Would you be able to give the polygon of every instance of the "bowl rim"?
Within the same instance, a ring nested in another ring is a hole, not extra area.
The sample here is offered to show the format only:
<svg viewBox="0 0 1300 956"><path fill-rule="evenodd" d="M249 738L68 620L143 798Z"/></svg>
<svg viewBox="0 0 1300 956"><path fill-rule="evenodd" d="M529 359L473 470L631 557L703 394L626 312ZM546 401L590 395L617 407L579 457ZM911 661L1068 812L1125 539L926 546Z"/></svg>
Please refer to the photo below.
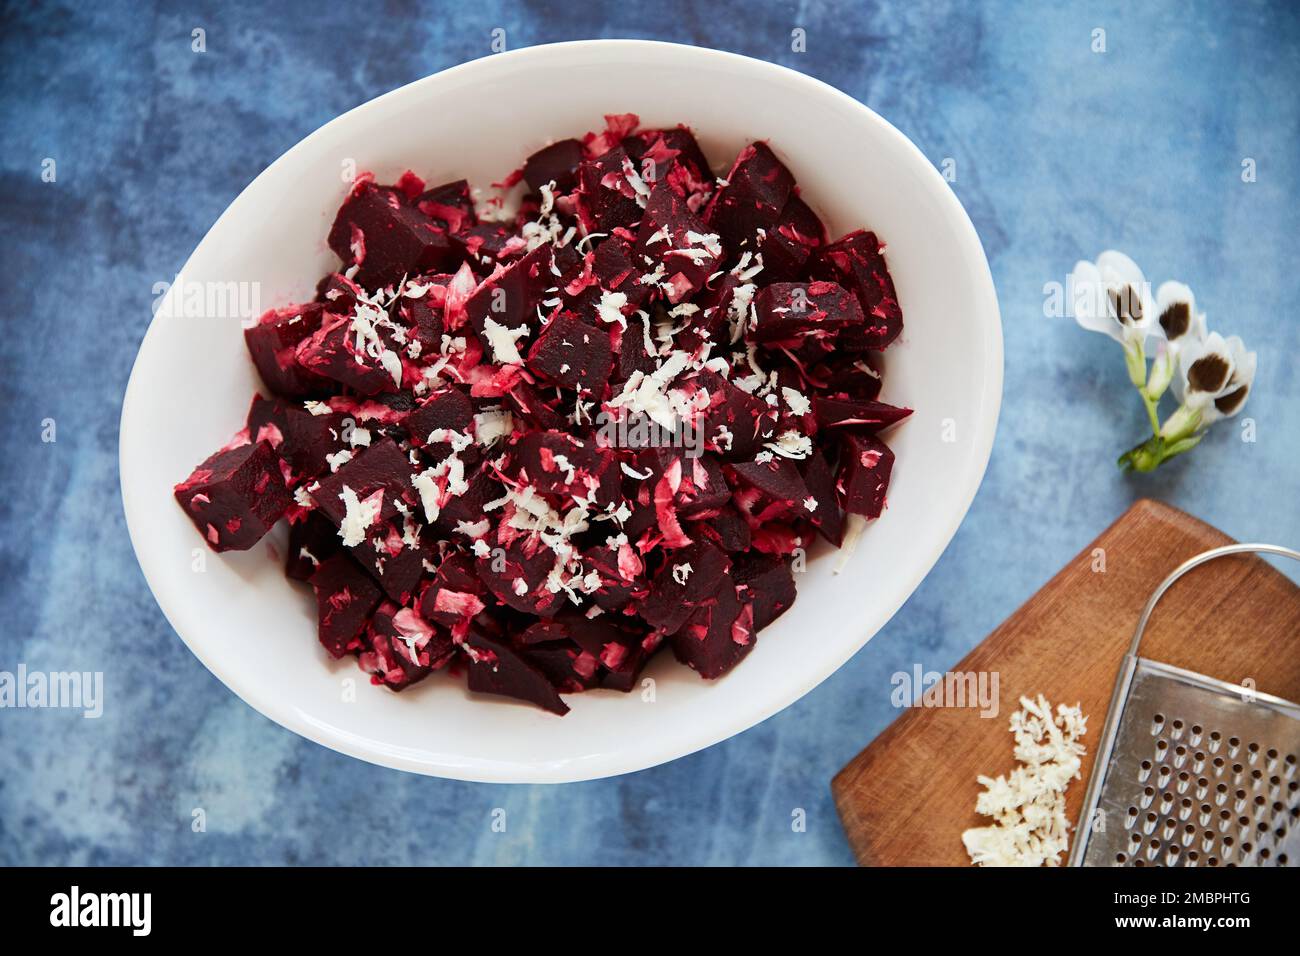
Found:
<svg viewBox="0 0 1300 956"><path fill-rule="evenodd" d="M603 778L647 769L708 748L761 723L806 695L837 671L879 631L879 627L859 640L845 641L844 652L827 659L829 665L804 682L782 686L780 694L754 698L750 707L731 710L699 738L668 737L659 741L641 741L635 749L566 759L528 762L481 758L471 761L447 757L438 763L416 758L402 748L365 738L315 719L286 698L262 699L241 682L237 669L221 665L198 641L192 641L176 623L185 619L177 594L156 590L147 549L142 549L142 529L147 523L148 502L127 485L127 441L132 410L140 401L140 370L159 322L155 313L139 345L123 399L119 425L119 482L129 539L148 586L169 625L204 666L248 706L288 730L331 750L377 765L424 775L487 783L561 783ZM306 135L273 161L234 197L195 247L178 274L182 276L240 202L259 183L357 111L394 97L414 95L417 90L453 75L481 70L487 61L541 62L570 51L621 48L659 56L702 57L718 63L768 72L773 80L802 87L809 95L836 99L917 161L946 207L958 246L974 268L974 280L983 300L972 303L972 312L990 317L982 334L987 347L982 370L983 390L970 459L977 464L933 549L915 564L915 572L880 624L889 622L937 563L966 516L987 471L1002 403L1004 360L1000 309L987 256L969 215L936 168L914 142L871 108L830 84L786 66L737 53L666 41L633 39L589 39L534 45L479 57L419 78L350 108Z"/></svg>

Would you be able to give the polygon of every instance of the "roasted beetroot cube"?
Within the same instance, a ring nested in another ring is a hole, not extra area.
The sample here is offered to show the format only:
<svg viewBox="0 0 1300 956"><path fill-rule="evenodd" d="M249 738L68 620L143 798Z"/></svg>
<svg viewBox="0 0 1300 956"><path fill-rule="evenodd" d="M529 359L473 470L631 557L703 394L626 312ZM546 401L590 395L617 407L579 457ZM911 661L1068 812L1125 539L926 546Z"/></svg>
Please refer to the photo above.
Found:
<svg viewBox="0 0 1300 956"><path fill-rule="evenodd" d="M712 513L701 514L693 527L698 529L701 537L718 545L723 551L730 552L745 551L750 547L751 534L749 525L739 511L729 503Z"/></svg>
<svg viewBox="0 0 1300 956"><path fill-rule="evenodd" d="M807 517L818 531L831 543L838 547L843 541L843 517L835 484L835 476L823 453L815 448L807 460L801 463L801 473L809 494L800 505L807 511Z"/></svg>
<svg viewBox="0 0 1300 956"><path fill-rule="evenodd" d="M417 208L413 207L399 190L364 183L354 190L340 208L328 237L329 246L347 266L357 265L356 281L369 290L397 284L405 276L441 270L454 264L456 255L444 229Z"/></svg>
<svg viewBox="0 0 1300 956"><path fill-rule="evenodd" d="M577 612L563 612L560 616L550 621L539 622L526 629L520 637L520 641L529 646L529 653L535 648L571 645L579 652L571 659L577 675L585 687L594 683L599 670L619 670L640 650L641 638L645 635L626 630L613 623L611 618L605 616L589 619Z"/></svg>
<svg viewBox="0 0 1300 956"><path fill-rule="evenodd" d="M407 327L408 342L402 348L408 356L417 358L436 351L440 345L445 330L444 319L445 283L452 280L449 276L430 277L427 281L443 283L441 287L430 287L423 296L413 297L405 295L400 298L396 317ZM418 343L413 354L411 342Z"/></svg>
<svg viewBox="0 0 1300 956"><path fill-rule="evenodd" d="M556 640L543 643L532 643L520 649L519 653L526 662L543 673L550 684L560 692L565 693L581 692L598 684L602 670L596 658L569 640Z"/></svg>
<svg viewBox="0 0 1300 956"><path fill-rule="evenodd" d="M818 397L813 398L813 411L819 428L848 427L874 432L887 427L909 416L913 410L875 401Z"/></svg>
<svg viewBox="0 0 1300 956"><path fill-rule="evenodd" d="M543 672L528 662L506 644L472 632L467 641L469 661L468 682L469 690L512 697L530 702L562 717L569 710Z"/></svg>
<svg viewBox="0 0 1300 956"><path fill-rule="evenodd" d="M462 256L490 269L517 257L516 253L522 253L524 244L510 228L503 224L495 222L481 222L451 236L451 240Z"/></svg>
<svg viewBox="0 0 1300 956"><path fill-rule="evenodd" d="M527 363L529 370L546 378L555 384L587 394L600 394L608 380L613 368L613 354L608 334L568 313L562 313L553 319L541 333L529 352Z"/></svg>
<svg viewBox="0 0 1300 956"><path fill-rule="evenodd" d="M416 197L414 204L418 210L447 232L453 234L461 233L478 223L468 181L461 179L428 190Z"/></svg>
<svg viewBox="0 0 1300 956"><path fill-rule="evenodd" d="M254 441L266 439L290 468L294 481L316 477L328 469L327 456L344 449L342 438L348 416L340 412L312 413L302 406L264 398L259 395L254 397L247 419L248 432Z"/></svg>
<svg viewBox="0 0 1300 956"><path fill-rule="evenodd" d="M580 165L578 172L578 201L579 215L587 232L610 232L615 229L631 227L640 219L645 198L638 189L645 190L645 185L625 149L618 147Z"/></svg>
<svg viewBox="0 0 1300 956"><path fill-rule="evenodd" d="M481 462L476 466L467 469L465 481L467 487L459 494L449 494L442 503L435 527L445 538L456 532L458 525L462 522L475 523L484 517L486 504L501 497L502 487L495 477L490 467Z"/></svg>
<svg viewBox="0 0 1300 956"><path fill-rule="evenodd" d="M255 325L244 330L246 345L263 381L269 389L279 395L298 398L326 394L330 389L331 382L301 364L296 353L297 345L320 328L324 310L320 303L310 303L269 311L263 314Z"/></svg>
<svg viewBox="0 0 1300 956"><path fill-rule="evenodd" d="M639 281L645 270L643 259L639 268L634 258L631 244L616 237L611 237L598 244L592 260L592 273L598 284L589 290L596 302L600 302L604 291L624 296L625 300L623 310L639 308L651 292L651 285Z"/></svg>
<svg viewBox="0 0 1300 956"><path fill-rule="evenodd" d="M697 379L710 395L710 404L705 420L705 440L708 447L726 461L750 461L775 434L776 412L770 405L737 387L727 380L711 372L704 372Z"/></svg>
<svg viewBox="0 0 1300 956"><path fill-rule="evenodd" d="M864 324L862 310L855 296L837 283L820 281L811 283L775 283L762 289L754 299L756 326L747 333L751 341L766 343L797 341L800 337L823 336L846 329L860 329Z"/></svg>
<svg viewBox="0 0 1300 956"><path fill-rule="evenodd" d="M732 568L732 576L741 598L753 603L753 625L755 631L762 630L779 617L793 604L797 593L789 562L779 557L765 554L748 553L734 556Z"/></svg>
<svg viewBox="0 0 1300 956"><path fill-rule="evenodd" d="M646 145L637 159L639 165L656 174L649 178L658 181L672 178L672 165L680 166L685 176L682 181L683 187L689 182L711 186L713 177L707 160L690 130L682 125L674 128L649 131L638 135ZM645 157L650 157L654 167L644 167Z"/></svg>
<svg viewBox="0 0 1300 956"><path fill-rule="evenodd" d="M437 552L431 540L426 540L423 528L412 515L374 526L368 529L363 539L351 549L352 555L382 587L388 596L399 604L408 604L415 593L417 585L425 572L425 565Z"/></svg>
<svg viewBox="0 0 1300 956"><path fill-rule="evenodd" d="M678 660L694 669L705 679L716 679L730 670L753 649L756 639L753 604L740 598L729 574L717 592L715 601L693 609L690 619L683 628L669 638Z"/></svg>
<svg viewBox="0 0 1300 956"><path fill-rule="evenodd" d="M774 502L781 504L791 511L797 508L803 510L803 502L808 496L808 490L794 461L786 457L774 456L769 460L738 463L731 466L736 475L761 492Z"/></svg>
<svg viewBox="0 0 1300 956"><path fill-rule="evenodd" d="M534 387L521 379L514 384L506 396L506 403L512 412L523 419L531 428L562 430L567 426L566 414L558 409L556 400L548 400Z"/></svg>
<svg viewBox="0 0 1300 956"><path fill-rule="evenodd" d="M640 612L645 621L660 631L670 634L681 628L697 606L713 597L720 589L731 585L729 574L730 562L726 554L708 542L701 541L669 554L664 565L652 580L650 593L641 604Z"/></svg>
<svg viewBox="0 0 1300 956"><path fill-rule="evenodd" d="M880 515L885 505L887 491L895 456L893 452L875 436L847 430L843 437L844 447L839 486L843 493L845 511L874 519Z"/></svg>
<svg viewBox="0 0 1300 956"><path fill-rule="evenodd" d="M372 681L399 691L421 680L434 670L446 665L454 653L454 645L450 637L424 620L410 608L402 608L390 602L384 602L375 610L365 633L366 647L359 654L359 665L372 675Z"/></svg>
<svg viewBox="0 0 1300 956"><path fill-rule="evenodd" d="M539 539L517 538L505 548L493 544L494 553L479 558L476 563L477 574L500 602L519 611L543 617L554 616L566 599L563 594L551 591L548 586L548 579L556 563L556 553Z"/></svg>
<svg viewBox="0 0 1300 956"><path fill-rule="evenodd" d="M655 357L647 350L645 328L645 322L639 318L628 318L628 329L622 332L617 349L618 361L618 379L625 380L638 370L647 376L656 370L658 364Z"/></svg>
<svg viewBox="0 0 1300 956"><path fill-rule="evenodd" d="M507 469L543 494L557 496L567 501L575 497L589 498L598 509L615 503L620 499L621 471L613 453L565 433L552 431L533 431L519 439L509 453Z"/></svg>
<svg viewBox="0 0 1300 956"><path fill-rule="evenodd" d="M448 388L430 394L405 420L404 425L414 445L422 446L446 440L444 436L434 437L435 433L446 432L464 433L474 421L474 410L470 399L462 392L454 388Z"/></svg>
<svg viewBox="0 0 1300 956"><path fill-rule="evenodd" d="M791 195L784 208L777 223L767 230L759 243L763 264L762 279L767 282L794 281L804 276L812 252L825 243L825 230L821 221L809 206L797 195Z"/></svg>
<svg viewBox="0 0 1300 956"><path fill-rule="evenodd" d="M720 189L711 202L705 218L714 231L720 234L729 251L738 252L755 248L758 230L771 228L778 220L794 186L794 178L764 142L757 142L743 148L725 179L727 184Z"/></svg>
<svg viewBox="0 0 1300 956"><path fill-rule="evenodd" d="M401 498L409 506L414 504L416 499L411 483L411 474L416 468L391 439L387 438L369 447L361 449L336 472L320 480L320 487L310 492L319 509L342 531L345 542L352 537L359 543L361 534L369 533L379 522L391 520L398 512L395 502Z"/></svg>
<svg viewBox="0 0 1300 956"><path fill-rule="evenodd" d="M674 336L675 347L693 355L698 354L706 344L712 344L714 354L731 342L730 318L733 309L740 310L747 300L736 300L737 290L744 284L737 274L728 273L717 279L711 279L702 292L694 301L700 308L686 316L684 326Z"/></svg>
<svg viewBox="0 0 1300 956"><path fill-rule="evenodd" d="M321 562L309 580L315 591L318 607L318 634L320 642L333 657L337 658L362 646L362 633L368 619L382 598L381 589L357 562L344 552Z"/></svg>
<svg viewBox="0 0 1300 956"><path fill-rule="evenodd" d="M316 301L328 311L338 314L351 315L359 298L365 295L365 291L353 280L340 273L330 273L323 277L317 285Z"/></svg>
<svg viewBox="0 0 1300 956"><path fill-rule="evenodd" d="M419 609L421 616L429 621L438 623L449 629L454 636L462 638L468 633L471 622L484 610L488 596L487 589L478 575L472 557L462 554L453 554L441 563L432 580L420 596Z"/></svg>
<svg viewBox="0 0 1300 956"><path fill-rule="evenodd" d="M660 636L648 634L642 626L632 630L615 625L607 615L590 619L581 615L569 613L558 621L581 652L575 660L575 665L579 672L585 672L594 661L600 670L594 677L599 680L600 686L627 692L634 684L637 676L661 640Z"/></svg>
<svg viewBox="0 0 1300 956"><path fill-rule="evenodd" d="M556 142L532 154L525 162L523 169L523 177L532 191L536 192L553 182L558 193L568 193L577 186L577 171L584 158L584 150L581 142L575 139L564 139Z"/></svg>
<svg viewBox="0 0 1300 956"><path fill-rule="evenodd" d="M341 551L342 547L336 527L316 510L311 510L297 520L290 522L285 574L292 580L308 581L321 564Z"/></svg>
<svg viewBox="0 0 1300 956"><path fill-rule="evenodd" d="M175 486L174 495L213 551L246 550L258 542L294 502L285 485L279 458L268 441L262 440L219 451L200 464L185 481Z"/></svg>
<svg viewBox="0 0 1300 956"><path fill-rule="evenodd" d="M299 343L295 351L296 360L301 366L318 375L350 387L364 395L373 395L399 387L401 371L400 357L385 344L382 351L393 357L386 366L383 359L365 350L357 351L358 334L354 331L352 317L325 312L319 329Z"/></svg>
<svg viewBox="0 0 1300 956"><path fill-rule="evenodd" d="M882 350L897 337L903 326L903 318L893 282L883 255L883 246L872 232L856 231L817 251L812 260L811 269L815 277L835 281L851 289L859 300L867 322L861 332L842 336L840 342L845 346Z"/></svg>
<svg viewBox="0 0 1300 956"><path fill-rule="evenodd" d="M687 454L676 448L657 446L644 449L636 456L639 468L650 470L654 481L667 477L667 489L672 493L672 504L683 518L692 518L701 513L720 507L731 499L731 493L717 460L711 456Z"/></svg>
<svg viewBox="0 0 1300 956"><path fill-rule="evenodd" d="M537 313L539 304L553 283L551 246L542 245L483 282L466 303L466 312L484 348L485 359L500 364L517 364L523 357L525 340L540 328L541 323ZM512 334L521 327L525 329L523 337Z"/></svg>
<svg viewBox="0 0 1300 956"><path fill-rule="evenodd" d="M636 685L639 676L653 655L663 645L663 636L657 633L652 633L647 635L634 645L629 646L627 653L617 665L606 669L600 681L600 687L626 693L631 691Z"/></svg>
<svg viewBox="0 0 1300 956"><path fill-rule="evenodd" d="M656 285L663 290L669 302L677 304L698 292L715 271L723 256L723 247L719 236L711 231L688 207L685 198L665 181L653 187L639 228L633 261L646 263L648 269L658 275Z"/></svg>
<svg viewBox="0 0 1300 956"><path fill-rule="evenodd" d="M631 540L626 533L607 539L605 543L593 546L584 551L582 558L583 567L589 572L595 572L599 577L599 587L591 596L592 601L605 611L614 611L623 608L633 599L643 597L646 592L645 568L640 553L631 545Z"/></svg>
<svg viewBox="0 0 1300 956"><path fill-rule="evenodd" d="M839 356L840 360L826 366L819 366L813 370L813 378L826 383L826 394L845 396L860 400L871 400L877 398L883 385L883 375L867 359L865 355ZM844 358L850 359L847 363Z"/></svg>

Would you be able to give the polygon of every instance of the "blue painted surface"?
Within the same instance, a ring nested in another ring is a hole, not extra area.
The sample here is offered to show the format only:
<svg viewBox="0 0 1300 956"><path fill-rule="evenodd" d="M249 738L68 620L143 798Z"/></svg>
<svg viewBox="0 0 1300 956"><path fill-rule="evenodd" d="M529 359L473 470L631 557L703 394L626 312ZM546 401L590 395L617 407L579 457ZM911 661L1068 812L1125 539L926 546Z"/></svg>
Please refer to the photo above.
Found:
<svg viewBox="0 0 1300 956"><path fill-rule="evenodd" d="M0 669L104 670L110 703L99 721L57 711L0 711L0 863L559 863L846 864L852 861L829 798L829 777L898 714L887 700L894 671L951 666L1135 498L1152 493L1241 537L1300 543L1296 469L1298 332L1295 183L1300 182L1300 16L1290 4L995 4L937 3L789 5L762 0L715 4L505 4L486 0L465 8L302 4L278 13L242 3L200 4L181 11L118 2L6 12L0 43L5 308L0 346L0 590ZM482 786L408 776L341 757L278 728L236 699L187 652L157 610L127 543L116 478L117 418L131 363L149 319L154 283L170 279L219 213L265 165L323 122L373 96L447 66L485 54L494 27L514 46L587 37L653 37L722 48L787 64L844 89L892 120L938 164L955 159L956 189L985 243L1001 298L1007 344L1005 405L984 489L945 556L896 618L854 659L807 697L761 726L698 755L620 779L560 787ZM1063 279L1075 259L1113 245L1130 252L1152 277L1188 280L1215 328L1240 334L1261 353L1257 389L1249 407L1259 440L1241 443L1236 421L1216 427L1202 449L1150 478L1121 477L1112 459L1145 425L1113 343L1042 315L1043 283ZM191 808L206 808L207 833L191 833ZM807 53L790 51L792 27L807 29ZM40 182L42 158L57 159L57 183ZM40 442L42 419L57 420L57 443ZM208 53L191 52L192 28L205 28ZM508 810L507 833L491 832L491 812ZM1106 29L1107 53L1091 52L1092 30ZM1245 157L1257 161L1258 181L1241 182ZM807 832L792 832L793 809L807 811Z"/></svg>

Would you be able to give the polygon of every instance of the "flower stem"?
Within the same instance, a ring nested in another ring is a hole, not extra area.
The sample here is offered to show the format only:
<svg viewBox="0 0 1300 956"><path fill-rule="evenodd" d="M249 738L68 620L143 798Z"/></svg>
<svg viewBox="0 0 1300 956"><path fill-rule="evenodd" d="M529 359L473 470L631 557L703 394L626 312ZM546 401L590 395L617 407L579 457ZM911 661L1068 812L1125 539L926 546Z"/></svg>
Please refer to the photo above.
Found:
<svg viewBox="0 0 1300 956"><path fill-rule="evenodd" d="M1158 436L1160 432L1160 423L1157 408L1159 402L1159 398L1152 399L1144 389L1139 389L1149 420L1152 430L1153 436Z"/></svg>

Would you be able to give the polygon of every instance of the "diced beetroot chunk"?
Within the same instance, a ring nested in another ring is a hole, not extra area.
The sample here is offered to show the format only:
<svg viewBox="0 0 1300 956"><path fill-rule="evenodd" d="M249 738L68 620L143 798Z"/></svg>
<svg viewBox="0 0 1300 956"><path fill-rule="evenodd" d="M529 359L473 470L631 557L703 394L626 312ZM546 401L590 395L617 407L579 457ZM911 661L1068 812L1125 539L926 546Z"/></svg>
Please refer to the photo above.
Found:
<svg viewBox="0 0 1300 956"><path fill-rule="evenodd" d="M577 185L577 169L585 157L581 142L575 139L564 139L556 142L534 153L527 159L523 168L523 176L532 191L536 192L553 181L558 192L567 193Z"/></svg>
<svg viewBox="0 0 1300 956"><path fill-rule="evenodd" d="M346 487L355 493L360 502L377 492L382 492L382 502L377 521L368 531L377 527L378 522L392 519L398 512L395 502L400 499L409 499L414 504L415 497L410 480L411 474L417 469L390 438L386 438L367 448L357 449L352 458L342 465L338 471L321 479L319 488L311 492L319 510L337 526L342 526L347 511L342 491Z"/></svg>
<svg viewBox="0 0 1300 956"><path fill-rule="evenodd" d="M719 590L730 583L729 573L730 561L724 553L708 542L697 542L690 546L671 553L652 582L650 594L640 606L640 614L650 624L662 632L670 634L681 628L698 605L713 597Z"/></svg>
<svg viewBox="0 0 1300 956"><path fill-rule="evenodd" d="M674 653L678 660L694 669L705 679L716 679L730 670L753 649L757 639L753 605L740 599L729 575L717 592L716 601L695 608L685 626L670 637Z"/></svg>
<svg viewBox="0 0 1300 956"><path fill-rule="evenodd" d="M259 541L294 502L285 485L279 459L269 441L263 440L216 452L198 466L188 479L175 487L175 497L213 551L247 550Z"/></svg>
<svg viewBox="0 0 1300 956"><path fill-rule="evenodd" d="M608 381L613 368L613 354L608 333L564 312L551 321L531 348L526 363L529 370L547 378L556 384L587 393L599 392Z"/></svg>
<svg viewBox="0 0 1300 956"><path fill-rule="evenodd" d="M421 680L433 671L446 665L454 653L456 647L448 635L424 621L413 610L385 601L376 609L364 634L365 647L359 653L359 664L372 675L372 682L381 683L397 692Z"/></svg>
<svg viewBox="0 0 1300 956"><path fill-rule="evenodd" d="M808 496L808 490L793 460L782 457L774 457L771 461L737 463L731 467L739 477L775 501L784 503L789 509L802 508L802 503Z"/></svg>
<svg viewBox="0 0 1300 956"><path fill-rule="evenodd" d="M246 345L263 381L269 389L278 395L298 398L326 394L330 389L329 381L301 364L296 354L296 346L320 328L324 307L317 302L268 311L262 315L257 324L243 330Z"/></svg>
<svg viewBox="0 0 1300 956"><path fill-rule="evenodd" d="M531 702L544 709L561 716L570 710L538 667L530 664L506 644L478 634L472 634L466 643L470 650L468 676L469 690L507 696Z"/></svg>
<svg viewBox="0 0 1300 956"><path fill-rule="evenodd" d="M366 353L359 353L356 348L356 335L352 327L352 318L326 311L323 316L319 328L295 347L295 359L303 367L315 374L352 388L365 395L374 395L394 388L396 384L390 371L376 358Z"/></svg>
<svg viewBox="0 0 1300 956"><path fill-rule="evenodd" d="M413 444L422 446L430 443L430 436L436 432L443 431L464 433L474 421L474 409L468 397L458 389L448 388L432 394L407 417L404 424Z"/></svg>
<svg viewBox="0 0 1300 956"><path fill-rule="evenodd" d="M885 444L873 435L847 431L843 435L844 449L841 468L840 486L843 493L845 511L870 518L878 518L884 507L895 455Z"/></svg>
<svg viewBox="0 0 1300 956"><path fill-rule="evenodd" d="M775 342L796 340L800 336L829 334L863 327L864 323L861 307L852 293L835 283L820 281L811 283L775 283L762 289L753 300L758 324L749 333L750 340L757 342Z"/></svg>
<svg viewBox="0 0 1300 956"><path fill-rule="evenodd" d="M842 337L843 346L882 350L899 335L903 327L903 318L893 282L884 258L882 245L873 232L856 231L817 251L812 258L812 272L818 278L839 282L852 290L858 298L867 322L861 334Z"/></svg>
<svg viewBox="0 0 1300 956"><path fill-rule="evenodd" d="M758 240L758 230L770 228L777 222L794 186L793 176L764 142L756 142L742 149L726 178L727 185L723 186L714 198L705 217L710 226L720 234L730 250L753 249Z"/></svg>
<svg viewBox="0 0 1300 956"><path fill-rule="evenodd" d="M398 283L403 276L441 270L453 262L453 248L444 229L430 217L409 204L409 200L399 191L366 183L355 189L340 208L328 238L330 247L346 265L360 265L355 279L365 287L373 290Z"/></svg>
<svg viewBox="0 0 1300 956"><path fill-rule="evenodd" d="M775 224L766 231L758 246L763 258L764 269L762 274L766 281L795 281L805 274L812 252L825 243L825 229L820 219L798 195L791 195Z"/></svg>
<svg viewBox="0 0 1300 956"><path fill-rule="evenodd" d="M361 646L360 638L367 621L383 596L381 590L361 566L344 552L322 562L310 579L317 597L320 642L333 657L337 658Z"/></svg>
<svg viewBox="0 0 1300 956"><path fill-rule="evenodd" d="M520 356L526 352L526 340L540 328L537 310L547 288L551 287L555 278L550 270L552 259L551 247L544 244L483 282L466 303L466 312L483 346L486 360L494 360L495 353L491 338L486 333L489 320L496 326L509 330L526 327L528 333L521 339L515 339Z"/></svg>
<svg viewBox="0 0 1300 956"><path fill-rule="evenodd" d="M578 171L579 193L578 198L580 213L590 232L610 232L615 229L630 227L641 218L642 209L636 198L636 190L627 174L627 167L633 163L624 148L617 147L592 160L582 163ZM639 178L639 172L632 166L633 173Z"/></svg>
<svg viewBox="0 0 1300 956"><path fill-rule="evenodd" d="M328 469L327 456L338 452L344 448L342 437L346 415L335 412L319 415L309 412L300 404L265 399L256 394L251 405L246 423L250 437L255 440L266 438L281 458L288 464L294 479L315 477Z"/></svg>
<svg viewBox="0 0 1300 956"><path fill-rule="evenodd" d="M796 595L795 583L788 560L772 555L748 553L734 557L732 569L732 576L740 592L741 599L753 603L753 624L756 631L766 627L785 612L794 602Z"/></svg>
<svg viewBox="0 0 1300 956"><path fill-rule="evenodd" d="M602 671L596 659L567 639L532 644L520 650L521 657L529 664L539 670L556 690L562 693L577 693L597 685Z"/></svg>
<svg viewBox="0 0 1300 956"><path fill-rule="evenodd" d="M913 410L871 400L861 401L817 396L813 400L813 410L819 428L847 427L876 432L911 415Z"/></svg>
<svg viewBox="0 0 1300 956"><path fill-rule="evenodd" d="M659 267L669 303L677 304L698 292L717 269L723 254L722 241L688 207L685 199L666 181L656 185L649 197L639 229L633 259L637 263L649 262L649 270Z"/></svg>
<svg viewBox="0 0 1300 956"><path fill-rule="evenodd" d="M838 547L843 541L843 515L835 485L835 477L823 453L819 450L815 450L802 465L801 472L808 491L808 498L800 503L808 513L808 518L821 534L832 544Z"/></svg>
<svg viewBox="0 0 1300 956"><path fill-rule="evenodd" d="M477 224L477 219L469 185L466 180L462 179L438 186L424 192L415 198L414 204L417 209L451 234L458 234Z"/></svg>
<svg viewBox="0 0 1300 956"><path fill-rule="evenodd" d="M289 522L288 552L286 558L286 576L293 580L308 581L322 563L343 549L336 528L314 509L298 520Z"/></svg>

